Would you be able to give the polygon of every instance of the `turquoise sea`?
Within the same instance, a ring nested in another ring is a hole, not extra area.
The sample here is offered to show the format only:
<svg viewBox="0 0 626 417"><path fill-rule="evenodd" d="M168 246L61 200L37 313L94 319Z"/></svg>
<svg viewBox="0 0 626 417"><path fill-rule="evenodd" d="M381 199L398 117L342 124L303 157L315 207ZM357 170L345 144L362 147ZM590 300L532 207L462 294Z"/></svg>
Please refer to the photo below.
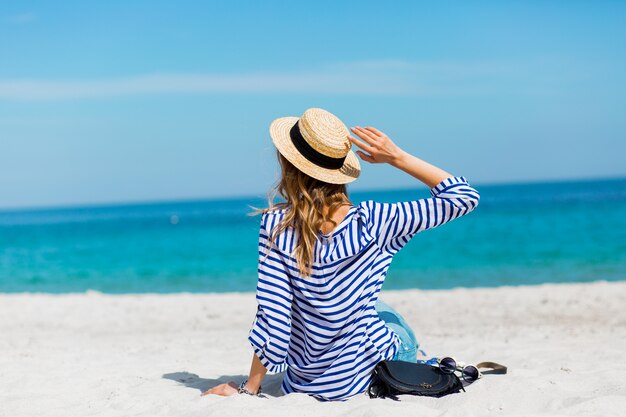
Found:
<svg viewBox="0 0 626 417"><path fill-rule="evenodd" d="M6 211L0 211L0 292L79 292L94 290L110 293L255 291L259 217L248 217L249 206L264 204L259 198L165 203ZM385 284L386 289L422 288L439 289L461 286L468 287L626 279L626 178L594 181L488 185L471 184L481 192L481 204L472 214L440 227L417 235L394 259ZM391 191L355 192L350 195L354 202L370 199L389 202L428 197L428 189L422 188Z"/></svg>

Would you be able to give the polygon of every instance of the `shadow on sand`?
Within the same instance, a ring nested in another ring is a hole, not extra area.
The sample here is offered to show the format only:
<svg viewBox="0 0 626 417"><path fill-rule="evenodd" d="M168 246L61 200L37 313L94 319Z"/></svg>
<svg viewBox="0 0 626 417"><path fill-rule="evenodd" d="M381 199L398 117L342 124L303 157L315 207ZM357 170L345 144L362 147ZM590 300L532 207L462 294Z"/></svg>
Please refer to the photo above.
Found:
<svg viewBox="0 0 626 417"><path fill-rule="evenodd" d="M201 378L196 374L184 371L179 372L167 373L162 376L163 378L175 381L189 388L197 389L200 394L218 385L232 381L239 384L247 377L244 375L226 375L213 379ZM280 387L283 377L283 373L272 375L267 375L263 382L263 392L270 396L277 397L285 395L281 391Z"/></svg>

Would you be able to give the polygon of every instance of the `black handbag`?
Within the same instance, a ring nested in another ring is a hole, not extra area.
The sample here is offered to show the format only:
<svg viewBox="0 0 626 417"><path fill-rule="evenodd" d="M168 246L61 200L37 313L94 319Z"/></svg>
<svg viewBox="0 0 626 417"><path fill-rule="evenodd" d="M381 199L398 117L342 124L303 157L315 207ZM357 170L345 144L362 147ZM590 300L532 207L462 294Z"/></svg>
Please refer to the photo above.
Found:
<svg viewBox="0 0 626 417"><path fill-rule="evenodd" d="M397 400L397 395L404 394L439 397L465 390L461 381L454 373L450 374L442 372L439 368L426 364L401 361L385 360L378 363L373 371L373 379L367 390L370 398L391 398Z"/></svg>

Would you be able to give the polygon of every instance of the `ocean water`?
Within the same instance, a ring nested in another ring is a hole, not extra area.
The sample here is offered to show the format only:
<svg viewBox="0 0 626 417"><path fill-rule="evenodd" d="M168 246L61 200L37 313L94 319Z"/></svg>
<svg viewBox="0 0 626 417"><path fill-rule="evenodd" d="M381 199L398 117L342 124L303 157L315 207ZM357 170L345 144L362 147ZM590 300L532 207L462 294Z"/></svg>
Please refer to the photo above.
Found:
<svg viewBox="0 0 626 417"><path fill-rule="evenodd" d="M58 293L94 290L110 293L141 293L254 291L256 283L258 225L259 217L248 217L249 206L263 204L263 200L251 198L172 203L11 211L0 211L0 292L43 292ZM469 287L626 279L626 178L612 180L475 186L481 194L481 203L473 213L435 229L418 234L393 260L384 289ZM428 190L423 187L407 190L351 193L354 203L368 199L390 202L429 197Z"/></svg>

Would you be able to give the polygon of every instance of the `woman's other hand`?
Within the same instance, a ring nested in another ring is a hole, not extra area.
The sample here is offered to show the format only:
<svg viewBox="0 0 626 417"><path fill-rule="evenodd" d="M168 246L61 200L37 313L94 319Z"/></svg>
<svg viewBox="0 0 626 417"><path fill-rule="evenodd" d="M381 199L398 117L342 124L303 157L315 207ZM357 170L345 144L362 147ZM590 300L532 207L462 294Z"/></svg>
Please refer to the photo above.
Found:
<svg viewBox="0 0 626 417"><path fill-rule="evenodd" d="M238 385L234 381L230 381L230 382L218 385L208 390L200 395L204 396L212 394L223 396L230 396L238 393L239 389Z"/></svg>
<svg viewBox="0 0 626 417"><path fill-rule="evenodd" d="M352 127L352 132L358 136L361 140L348 135L350 141L361 149L356 151L360 158L370 163L388 163L395 166L405 153L385 134L374 127Z"/></svg>

